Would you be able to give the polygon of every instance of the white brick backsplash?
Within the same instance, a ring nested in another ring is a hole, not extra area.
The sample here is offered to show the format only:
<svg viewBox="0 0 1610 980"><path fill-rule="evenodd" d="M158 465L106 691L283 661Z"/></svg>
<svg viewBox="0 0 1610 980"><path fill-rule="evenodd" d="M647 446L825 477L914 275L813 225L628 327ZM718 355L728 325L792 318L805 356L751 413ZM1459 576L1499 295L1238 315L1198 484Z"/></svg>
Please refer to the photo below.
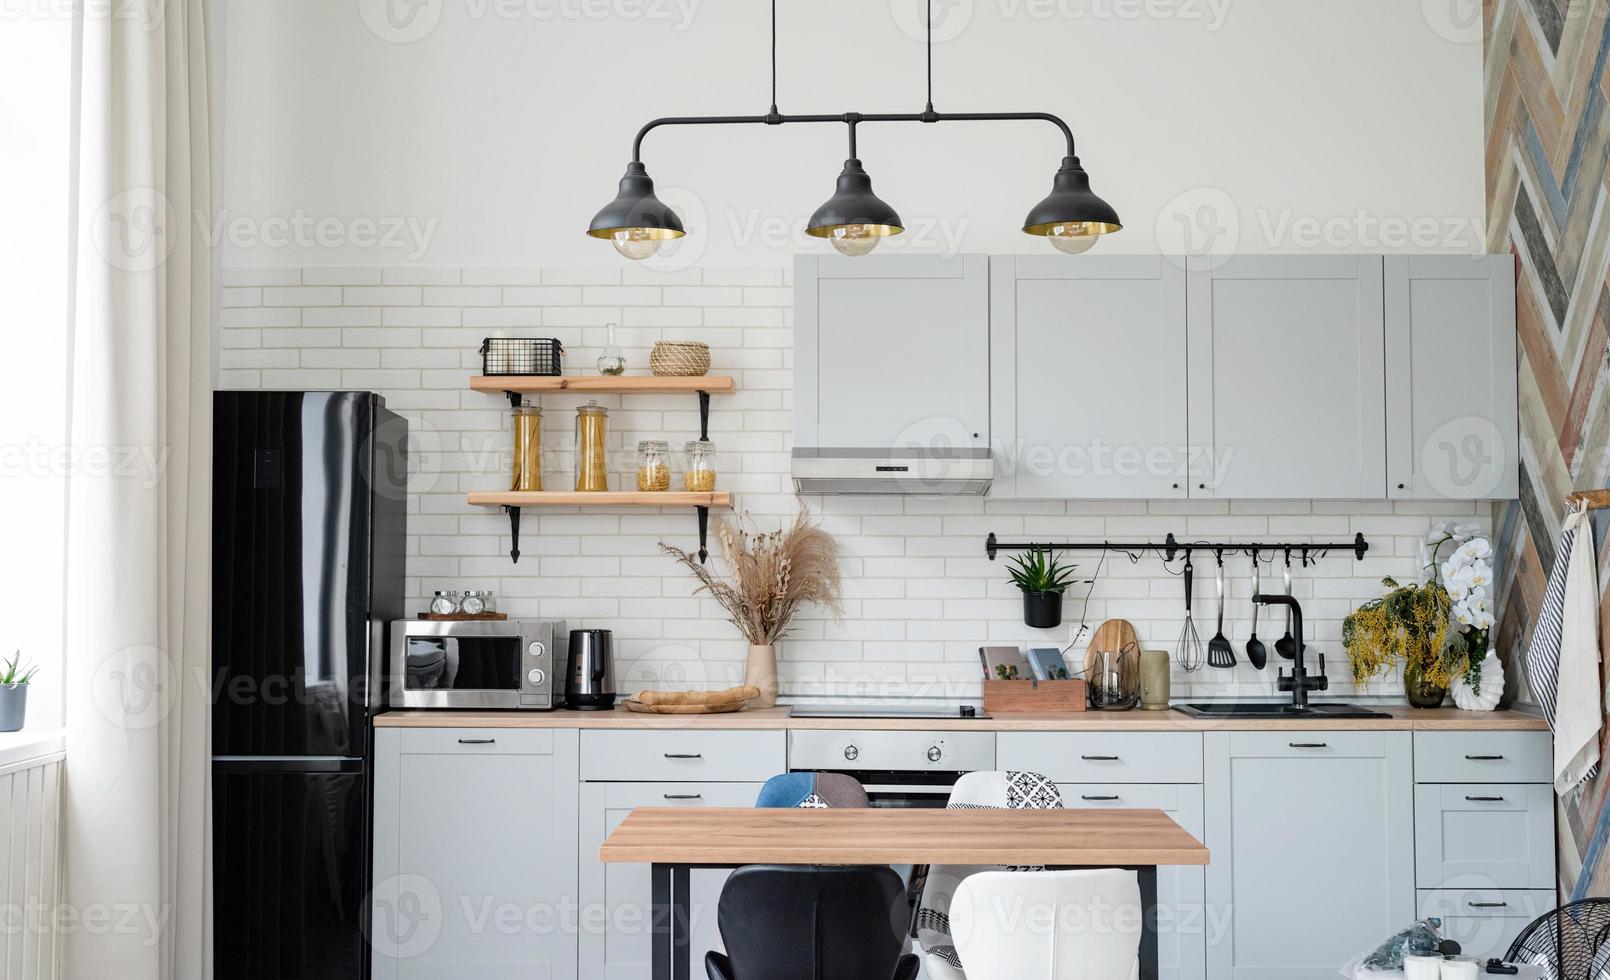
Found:
<svg viewBox="0 0 1610 980"><path fill-rule="evenodd" d="M512 615L553 617L617 630L623 677L703 678L706 685L723 688L741 676L744 645L713 600L693 593L695 582L657 547L696 548L695 515L681 510L527 510L523 519L520 563L509 562L509 521L498 511L467 506L465 491L508 486L508 406L503 396L468 391L467 377L480 371L479 345L486 335L552 336L565 343L569 371L589 374L612 322L633 372L644 370L656 339L690 339L711 343L714 371L737 376L738 391L714 398L710 422L724 485L760 527L785 523L799 506L787 480L792 424L792 276L785 265L664 272L624 265L595 267L230 269L223 272L218 381L225 388L369 388L410 419L413 442L407 580L412 611L437 588L491 588ZM1102 618L1128 618L1146 647L1174 651L1183 612L1178 560L1166 570L1157 557L1071 552L1081 584L1067 595L1063 628L1040 632L1021 624L1021 600L1006 578L1007 553L990 562L982 538L1083 540L1232 536L1263 540L1344 540L1361 530L1372 546L1364 562L1336 553L1294 572L1294 593L1305 600L1314 644L1327 652L1333 692L1353 692L1340 642L1341 617L1380 590L1381 575L1414 576L1419 535L1444 516L1491 522L1486 504L1369 501L1018 501L971 498L831 497L807 501L840 542L845 586L844 618L809 609L780 648L786 693L977 697L976 647L985 642L1070 646L1076 659ZM634 446L642 438L667 438L675 450L698 433L697 406L689 396L599 397L610 408L611 478L630 486ZM571 486L573 412L586 396L544 395L545 484L552 490ZM1273 694L1274 676L1242 664L1234 670L1174 674L1176 694ZM1251 619L1249 557L1227 554L1226 635L1243 645ZM1211 557L1198 554L1194 599L1199 628L1214 614ZM1366 693L1396 694L1396 678L1387 678ZM1279 582L1278 565L1268 564L1264 582Z"/></svg>

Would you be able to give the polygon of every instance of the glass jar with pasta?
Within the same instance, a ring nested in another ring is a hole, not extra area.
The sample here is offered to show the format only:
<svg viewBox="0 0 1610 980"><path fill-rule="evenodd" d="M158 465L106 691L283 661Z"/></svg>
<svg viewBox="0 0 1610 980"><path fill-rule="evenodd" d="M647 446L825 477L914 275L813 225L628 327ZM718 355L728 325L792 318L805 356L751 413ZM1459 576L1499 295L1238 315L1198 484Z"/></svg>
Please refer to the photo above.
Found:
<svg viewBox="0 0 1610 980"><path fill-rule="evenodd" d="M684 474L684 486L687 491L700 492L710 492L716 488L717 474L715 446L708 439L692 440L686 444L685 451L686 462Z"/></svg>
<svg viewBox="0 0 1610 980"><path fill-rule="evenodd" d="M637 453L637 490L644 492L658 492L669 491L671 482L669 449L668 443L662 440L646 440L638 442Z"/></svg>

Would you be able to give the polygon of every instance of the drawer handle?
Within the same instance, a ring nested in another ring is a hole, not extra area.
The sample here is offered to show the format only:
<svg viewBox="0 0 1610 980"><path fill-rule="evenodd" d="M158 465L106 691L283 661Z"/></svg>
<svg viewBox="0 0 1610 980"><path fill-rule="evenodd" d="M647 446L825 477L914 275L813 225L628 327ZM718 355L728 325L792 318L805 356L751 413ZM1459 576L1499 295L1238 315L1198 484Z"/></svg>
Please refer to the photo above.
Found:
<svg viewBox="0 0 1610 980"><path fill-rule="evenodd" d="M1463 757L1468 761L1500 761L1504 760L1504 755L1482 755L1468 754Z"/></svg>
<svg viewBox="0 0 1610 980"><path fill-rule="evenodd" d="M1115 755L1081 755L1081 761L1100 762L1114 762L1119 761L1119 757Z"/></svg>
<svg viewBox="0 0 1610 980"><path fill-rule="evenodd" d="M1329 743L1321 742L1309 743L1291 742L1287 746L1296 749L1312 749L1327 748Z"/></svg>
<svg viewBox="0 0 1610 980"><path fill-rule="evenodd" d="M1497 902L1485 902L1467 901L1467 906L1474 908L1504 908L1508 907L1508 903L1503 901Z"/></svg>
<svg viewBox="0 0 1610 980"><path fill-rule="evenodd" d="M691 794L662 794L664 799L669 800L694 800L701 799L703 795L696 793Z"/></svg>
<svg viewBox="0 0 1610 980"><path fill-rule="evenodd" d="M492 738L459 738L457 743L467 745L495 744L496 739Z"/></svg>
<svg viewBox="0 0 1610 980"><path fill-rule="evenodd" d="M1472 796L1468 795L1464 797L1467 802L1502 802L1506 799L1502 796Z"/></svg>
<svg viewBox="0 0 1610 980"><path fill-rule="evenodd" d="M1119 795L1082 795L1081 799L1085 801L1098 801L1107 802L1120 800Z"/></svg>
<svg viewBox="0 0 1610 980"><path fill-rule="evenodd" d="M702 754L698 753L664 753L664 758L669 759L691 760L692 759L702 759Z"/></svg>

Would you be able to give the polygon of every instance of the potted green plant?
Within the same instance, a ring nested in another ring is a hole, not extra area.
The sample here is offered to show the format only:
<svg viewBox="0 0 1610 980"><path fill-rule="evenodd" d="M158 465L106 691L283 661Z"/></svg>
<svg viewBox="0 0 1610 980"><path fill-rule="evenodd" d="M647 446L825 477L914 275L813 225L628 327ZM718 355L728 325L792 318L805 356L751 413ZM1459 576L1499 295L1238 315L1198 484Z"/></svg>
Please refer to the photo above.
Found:
<svg viewBox="0 0 1610 980"><path fill-rule="evenodd" d="M0 732L14 732L22 729L25 721L28 684L37 671L36 666L22 662L19 650L0 667Z"/></svg>
<svg viewBox="0 0 1610 980"><path fill-rule="evenodd" d="M1009 575L1012 582L1023 593L1024 623L1033 628L1053 628L1061 624L1063 594L1072 581L1075 565L1062 565L1049 549L1033 548L1026 554L1012 559Z"/></svg>

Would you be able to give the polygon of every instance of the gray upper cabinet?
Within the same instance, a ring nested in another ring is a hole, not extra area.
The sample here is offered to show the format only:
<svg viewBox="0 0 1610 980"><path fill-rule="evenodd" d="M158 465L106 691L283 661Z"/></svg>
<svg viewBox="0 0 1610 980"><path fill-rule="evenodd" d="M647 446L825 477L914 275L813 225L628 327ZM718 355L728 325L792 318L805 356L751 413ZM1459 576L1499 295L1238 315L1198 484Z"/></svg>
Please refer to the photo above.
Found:
<svg viewBox="0 0 1610 980"><path fill-rule="evenodd" d="M1488 256L1388 256L1385 260L1385 281L1388 455L1388 496L1403 499L1501 499L1518 497L1517 398L1514 259L1505 254Z"/></svg>
<svg viewBox="0 0 1610 980"><path fill-rule="evenodd" d="M1385 375L1381 256L1248 256L1227 261L1191 258L1188 285L1190 442L1196 454L1190 488L1192 496L1224 498L1320 498L1379 499L1385 497Z"/></svg>
<svg viewBox="0 0 1610 980"><path fill-rule="evenodd" d="M889 449L898 446L989 447L989 259L985 256L880 256L856 258L811 255L795 259L795 446Z"/></svg>
<svg viewBox="0 0 1610 980"><path fill-rule="evenodd" d="M991 259L990 370L991 424L997 455L992 496L1030 498L1161 498L1186 496L1182 452L1186 445L1186 291L1183 261L1159 256L1004 256Z"/></svg>

